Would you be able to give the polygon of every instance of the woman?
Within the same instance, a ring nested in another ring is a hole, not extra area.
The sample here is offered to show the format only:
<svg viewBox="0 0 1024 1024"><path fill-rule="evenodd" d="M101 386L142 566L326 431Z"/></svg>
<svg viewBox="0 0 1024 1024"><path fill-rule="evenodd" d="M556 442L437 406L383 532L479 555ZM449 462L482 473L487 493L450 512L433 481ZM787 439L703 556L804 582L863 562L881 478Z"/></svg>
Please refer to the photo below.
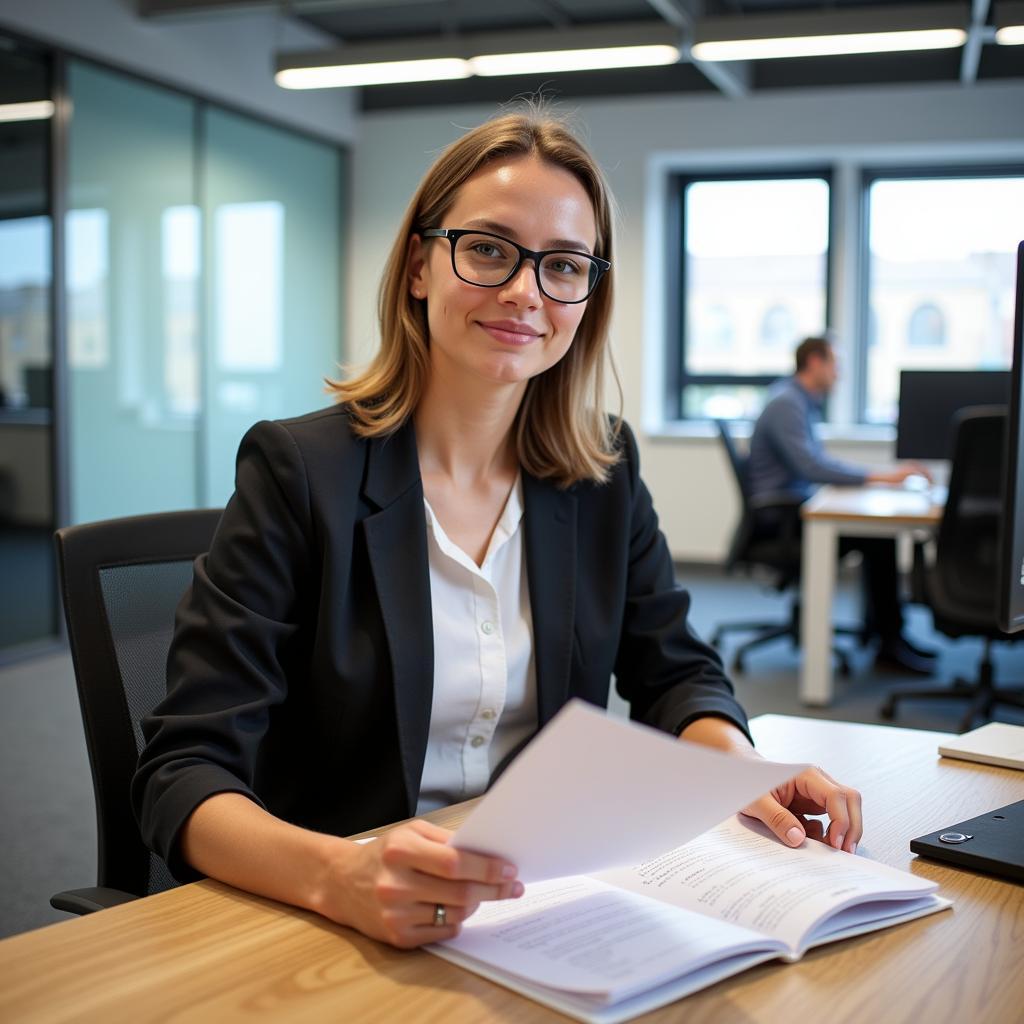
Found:
<svg viewBox="0 0 1024 1024"><path fill-rule="evenodd" d="M334 387L338 405L299 419L255 425L239 448L236 486L208 555L196 561L194 584L180 606L168 668L168 696L143 725L147 743L132 789L142 834L181 879L200 873L309 909L401 947L452 937L481 901L521 896L515 865L448 847L449 831L415 820L364 846L338 838L475 795L571 695L604 705L612 673L635 718L698 743L754 757L745 722L716 654L689 631L687 593L674 587L672 563L638 467L635 441L627 427L600 414L611 298L610 194L592 158L559 122L516 113L471 130L439 157L412 200L391 253L380 293L382 348L365 374ZM831 843L852 851L861 834L860 797L815 769L745 809L793 846L809 831L800 814L829 813Z"/></svg>

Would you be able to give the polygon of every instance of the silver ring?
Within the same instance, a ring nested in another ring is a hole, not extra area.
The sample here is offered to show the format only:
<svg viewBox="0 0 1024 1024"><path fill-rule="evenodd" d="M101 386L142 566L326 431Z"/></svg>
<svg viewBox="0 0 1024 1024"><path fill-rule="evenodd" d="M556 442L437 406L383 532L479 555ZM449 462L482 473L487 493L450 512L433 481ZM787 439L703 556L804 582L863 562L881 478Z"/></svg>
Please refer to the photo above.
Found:
<svg viewBox="0 0 1024 1024"><path fill-rule="evenodd" d="M447 923L446 916L446 907L442 904L436 904L435 907L433 919L433 925L440 928L445 927Z"/></svg>

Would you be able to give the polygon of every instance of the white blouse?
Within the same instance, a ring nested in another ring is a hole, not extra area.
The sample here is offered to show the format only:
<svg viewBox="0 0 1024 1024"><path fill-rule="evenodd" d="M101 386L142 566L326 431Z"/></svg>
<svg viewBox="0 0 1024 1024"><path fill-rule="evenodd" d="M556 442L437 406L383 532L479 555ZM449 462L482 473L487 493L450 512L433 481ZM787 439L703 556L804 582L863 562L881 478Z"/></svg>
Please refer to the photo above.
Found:
<svg viewBox="0 0 1024 1024"><path fill-rule="evenodd" d="M491 774L503 757L536 730L538 722L532 622L523 537L522 482L518 478L507 500L480 567L448 538L425 498L434 647L434 676L429 734L417 811L418 815L480 794L485 790Z"/></svg>

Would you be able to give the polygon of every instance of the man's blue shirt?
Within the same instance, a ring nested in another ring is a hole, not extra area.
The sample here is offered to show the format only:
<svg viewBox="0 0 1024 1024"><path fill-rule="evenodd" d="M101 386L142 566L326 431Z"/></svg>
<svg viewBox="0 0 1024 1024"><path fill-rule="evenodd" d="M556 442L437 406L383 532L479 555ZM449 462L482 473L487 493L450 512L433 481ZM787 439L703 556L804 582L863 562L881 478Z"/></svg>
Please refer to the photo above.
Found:
<svg viewBox="0 0 1024 1024"><path fill-rule="evenodd" d="M807 391L794 376L777 383L756 423L751 440L748 467L748 482L751 496L755 498L763 494L783 492L808 498L819 484L862 485L868 474L863 468L829 457L814 429L822 418L823 400Z"/></svg>

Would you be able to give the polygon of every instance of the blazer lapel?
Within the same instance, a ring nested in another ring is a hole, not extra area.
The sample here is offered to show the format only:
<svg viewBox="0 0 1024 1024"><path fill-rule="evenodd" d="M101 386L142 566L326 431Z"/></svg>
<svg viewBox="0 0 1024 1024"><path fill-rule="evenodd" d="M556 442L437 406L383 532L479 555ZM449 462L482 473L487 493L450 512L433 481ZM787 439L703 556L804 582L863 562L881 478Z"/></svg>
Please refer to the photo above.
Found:
<svg viewBox="0 0 1024 1024"><path fill-rule="evenodd" d="M390 652L400 751L410 816L415 813L428 740L433 681L433 630L423 492L413 426L409 422L391 437L370 440L364 495L380 509L363 520L369 557Z"/></svg>
<svg viewBox="0 0 1024 1024"><path fill-rule="evenodd" d="M559 489L551 482L537 479L523 471L525 537L528 579L533 627L539 722L541 726L551 719L568 698L575 611L577 500L574 494Z"/></svg>

